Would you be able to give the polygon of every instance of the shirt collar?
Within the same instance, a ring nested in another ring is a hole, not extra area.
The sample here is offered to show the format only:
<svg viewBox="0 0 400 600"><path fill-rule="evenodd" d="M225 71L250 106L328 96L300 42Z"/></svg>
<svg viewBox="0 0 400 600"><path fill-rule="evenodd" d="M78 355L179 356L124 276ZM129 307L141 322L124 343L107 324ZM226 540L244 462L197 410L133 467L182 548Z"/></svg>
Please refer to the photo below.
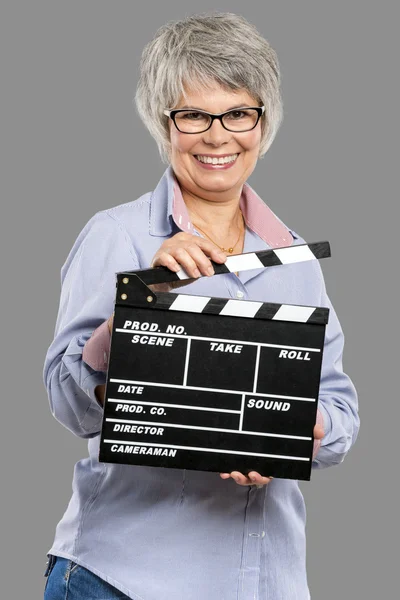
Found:
<svg viewBox="0 0 400 600"><path fill-rule="evenodd" d="M150 221L150 234L157 236L166 236L172 233L175 227L188 233L193 233L193 227L181 191L179 184L176 178L171 165L169 164L151 196ZM272 248L291 246L293 242L298 236L283 223L263 201L247 182L243 184L240 206L247 226Z"/></svg>

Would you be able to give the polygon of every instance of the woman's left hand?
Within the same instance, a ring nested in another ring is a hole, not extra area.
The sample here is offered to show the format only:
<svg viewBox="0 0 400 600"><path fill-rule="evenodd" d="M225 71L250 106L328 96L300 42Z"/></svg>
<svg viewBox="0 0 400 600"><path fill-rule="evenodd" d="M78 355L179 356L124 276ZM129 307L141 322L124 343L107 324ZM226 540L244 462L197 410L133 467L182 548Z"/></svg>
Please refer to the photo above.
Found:
<svg viewBox="0 0 400 600"><path fill-rule="evenodd" d="M223 479L227 479L231 477L240 485L256 485L260 487L263 485L267 485L274 477L267 477L261 476L258 472L252 471L246 476L238 471L234 471L230 473L220 473L220 477Z"/></svg>
<svg viewBox="0 0 400 600"><path fill-rule="evenodd" d="M234 471L230 473L220 473L220 477L223 479L227 479L232 477L239 485L255 485L259 487L266 485L274 478L262 476L257 472L253 471L249 472L247 476L243 474L238 471ZM314 439L319 440L323 438L324 434L324 430L322 426L318 424L316 424L313 431Z"/></svg>

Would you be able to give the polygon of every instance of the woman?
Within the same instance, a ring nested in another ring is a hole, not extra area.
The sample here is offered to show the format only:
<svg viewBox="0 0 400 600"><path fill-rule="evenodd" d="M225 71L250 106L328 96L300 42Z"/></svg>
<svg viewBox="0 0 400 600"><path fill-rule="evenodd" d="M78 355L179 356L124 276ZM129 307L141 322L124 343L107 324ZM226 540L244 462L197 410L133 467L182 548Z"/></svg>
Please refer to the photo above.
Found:
<svg viewBox="0 0 400 600"><path fill-rule="evenodd" d="M343 331L328 297L318 260L209 278L213 272L210 260L224 263L227 255L306 243L271 211L246 181L273 141L283 116L277 55L255 27L231 12L194 16L163 26L143 51L136 101L139 114L157 143L167 168L155 189L136 200L96 213L82 229L61 271L62 289L54 339L45 358L44 377L53 416L76 435L88 439L89 456L75 465L72 499L57 529L47 568L46 599L127 598L138 600L250 600L305 600L309 598L305 561L305 504L297 481L264 477L257 473L219 473L99 463L97 459L115 292L115 273L160 265L176 271L183 267L191 277L187 293L250 300L329 307L330 313L326 332L312 468L323 468L342 462L356 438L359 426L357 392L342 368Z"/></svg>

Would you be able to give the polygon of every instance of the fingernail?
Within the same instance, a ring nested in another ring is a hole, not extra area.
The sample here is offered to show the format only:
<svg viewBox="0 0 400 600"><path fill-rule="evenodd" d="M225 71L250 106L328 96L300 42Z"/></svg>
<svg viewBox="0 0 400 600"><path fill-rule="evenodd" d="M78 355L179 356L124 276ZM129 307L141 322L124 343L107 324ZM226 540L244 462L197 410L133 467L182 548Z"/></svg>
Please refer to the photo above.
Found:
<svg viewBox="0 0 400 600"><path fill-rule="evenodd" d="M195 269L194 272L194 276L196 277L200 277L200 271L197 269Z"/></svg>
<svg viewBox="0 0 400 600"><path fill-rule="evenodd" d="M214 271L213 267L209 267L207 270L207 274L210 276L214 275Z"/></svg>
<svg viewBox="0 0 400 600"><path fill-rule="evenodd" d="M255 476L251 476L253 477L250 477L251 481L255 482L256 481L256 477Z"/></svg>

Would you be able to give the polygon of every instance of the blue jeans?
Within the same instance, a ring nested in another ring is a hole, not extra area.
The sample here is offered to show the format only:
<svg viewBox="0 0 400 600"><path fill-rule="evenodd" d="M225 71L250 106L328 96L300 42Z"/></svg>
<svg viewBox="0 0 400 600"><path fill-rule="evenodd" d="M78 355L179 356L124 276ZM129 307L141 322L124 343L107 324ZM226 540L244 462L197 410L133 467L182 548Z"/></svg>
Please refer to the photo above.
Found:
<svg viewBox="0 0 400 600"><path fill-rule="evenodd" d="M130 600L127 596L90 571L70 560L56 556L50 555L47 569L45 574L47 577L44 594L44 600L117 600Z"/></svg>

